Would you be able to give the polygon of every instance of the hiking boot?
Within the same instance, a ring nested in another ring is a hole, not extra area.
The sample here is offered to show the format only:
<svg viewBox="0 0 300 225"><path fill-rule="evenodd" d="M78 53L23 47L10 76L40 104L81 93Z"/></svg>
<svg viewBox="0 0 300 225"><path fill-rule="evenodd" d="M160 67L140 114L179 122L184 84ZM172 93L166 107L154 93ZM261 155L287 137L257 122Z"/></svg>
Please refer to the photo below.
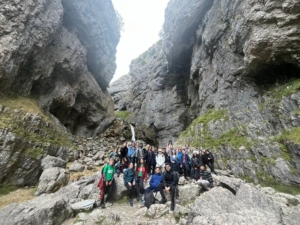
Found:
<svg viewBox="0 0 300 225"><path fill-rule="evenodd" d="M130 203L131 208L133 205L133 200L131 198L129 201Z"/></svg>
<svg viewBox="0 0 300 225"><path fill-rule="evenodd" d="M105 207L104 201L102 200L101 199L100 206L103 210Z"/></svg>
<svg viewBox="0 0 300 225"><path fill-rule="evenodd" d="M164 204L168 201L164 198L162 198L159 202L159 204Z"/></svg>
<svg viewBox="0 0 300 225"><path fill-rule="evenodd" d="M173 201L171 204L170 210L173 211L174 211L175 207L175 205Z"/></svg>

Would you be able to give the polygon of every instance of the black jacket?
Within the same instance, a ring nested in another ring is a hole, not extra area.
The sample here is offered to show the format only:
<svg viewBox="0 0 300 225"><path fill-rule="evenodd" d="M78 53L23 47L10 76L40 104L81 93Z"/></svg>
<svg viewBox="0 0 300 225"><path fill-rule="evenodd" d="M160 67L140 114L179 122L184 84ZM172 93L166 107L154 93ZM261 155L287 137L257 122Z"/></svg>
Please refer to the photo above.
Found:
<svg viewBox="0 0 300 225"><path fill-rule="evenodd" d="M172 169L169 171L165 171L163 174L162 182L165 187L169 187L176 186L178 184L179 178L178 173L172 170Z"/></svg>
<svg viewBox="0 0 300 225"><path fill-rule="evenodd" d="M120 154L122 158L123 158L127 157L128 149L126 145L125 147L121 147L120 150Z"/></svg>

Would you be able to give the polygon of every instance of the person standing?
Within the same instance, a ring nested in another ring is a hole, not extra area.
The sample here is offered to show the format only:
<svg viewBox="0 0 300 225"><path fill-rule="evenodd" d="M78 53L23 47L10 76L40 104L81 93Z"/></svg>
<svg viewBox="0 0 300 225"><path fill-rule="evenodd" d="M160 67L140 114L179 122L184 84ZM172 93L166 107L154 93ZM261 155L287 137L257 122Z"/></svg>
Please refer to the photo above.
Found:
<svg viewBox="0 0 300 225"><path fill-rule="evenodd" d="M155 156L153 151L152 150L152 146L149 146L148 148L147 159L146 157L147 170L148 178L151 174L152 165L153 166L154 166ZM155 169L154 167L152 171L156 170ZM152 174L154 174L153 172Z"/></svg>
<svg viewBox="0 0 300 225"><path fill-rule="evenodd" d="M210 191L213 186L213 179L211 175L211 172L207 171L205 165L202 164L200 167L199 177L200 175L200 177L198 181L197 182L199 185L209 191Z"/></svg>
<svg viewBox="0 0 300 225"><path fill-rule="evenodd" d="M114 159L112 158L110 158L109 162L110 163L103 167L103 175L104 179L103 188L104 191L102 192L101 190L100 201L100 206L101 208L105 208L104 197L105 193L107 194L106 201L106 203L111 201L112 194L113 190L114 179L114 175L116 172L116 168L114 165Z"/></svg>
<svg viewBox="0 0 300 225"><path fill-rule="evenodd" d="M178 173L173 171L169 163L166 163L166 170L163 174L162 183L158 186L159 190L162 197L161 201L158 203L163 204L165 204L167 201L164 193L164 189L168 194L170 191L171 195L171 206L170 210L173 211L174 211L175 207L175 195L176 187L178 183L179 180Z"/></svg>
<svg viewBox="0 0 300 225"><path fill-rule="evenodd" d="M125 158L126 158L128 153L128 149L127 144L128 143L124 142L122 147L120 149L120 160L122 163L124 157Z"/></svg>
<svg viewBox="0 0 300 225"><path fill-rule="evenodd" d="M181 167L182 163L182 154L183 156L182 149L180 148L178 148L177 158L178 160L178 170L179 174L182 174L182 165Z"/></svg>
<svg viewBox="0 0 300 225"><path fill-rule="evenodd" d="M137 167L141 166L139 165L140 163L140 159L143 159L145 161L147 156L147 152L145 148L143 148L143 144L141 143L139 143L139 146L137 148L135 158L136 156L137 163Z"/></svg>
<svg viewBox="0 0 300 225"><path fill-rule="evenodd" d="M144 189L144 182L146 182L147 178L147 171L145 166L145 162L143 158L141 158L139 163L139 167L137 167L136 174L137 179L136 184L136 188L138 193L139 199L140 200L142 201L142 192Z"/></svg>
<svg viewBox="0 0 300 225"><path fill-rule="evenodd" d="M213 173L217 175L217 174L214 170L214 157L212 153L207 149L206 151L207 159L207 164L211 171Z"/></svg>
<svg viewBox="0 0 300 225"><path fill-rule="evenodd" d="M172 152L172 156L171 154L170 161L171 161L170 163L173 171L179 172L178 171L178 158L175 150L173 148Z"/></svg>
<svg viewBox="0 0 300 225"><path fill-rule="evenodd" d="M163 153L162 149L159 149L158 151L158 155L156 157L156 166L161 168L162 173L163 172L165 168L165 157Z"/></svg>
<svg viewBox="0 0 300 225"><path fill-rule="evenodd" d="M127 158L128 156L129 163L133 163L134 166L135 162L135 159L136 149L134 141L133 143L132 141L131 146L129 146L128 151Z"/></svg>
<svg viewBox="0 0 300 225"><path fill-rule="evenodd" d="M133 192L136 185L136 175L134 169L133 170L134 166L132 162L131 164L130 162L129 167L124 173L124 184L126 187L128 191L128 195L130 206L133 206Z"/></svg>
<svg viewBox="0 0 300 225"><path fill-rule="evenodd" d="M183 151L182 160L181 168L182 168L185 180L186 178L187 180L187 178L189 175L189 167L190 159L186 151Z"/></svg>

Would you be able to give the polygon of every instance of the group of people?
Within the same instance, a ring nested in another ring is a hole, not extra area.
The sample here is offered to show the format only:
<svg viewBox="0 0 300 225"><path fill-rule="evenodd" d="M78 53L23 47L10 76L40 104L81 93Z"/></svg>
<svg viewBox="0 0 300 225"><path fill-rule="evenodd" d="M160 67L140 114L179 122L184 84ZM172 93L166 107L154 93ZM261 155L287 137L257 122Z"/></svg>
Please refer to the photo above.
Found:
<svg viewBox="0 0 300 225"><path fill-rule="evenodd" d="M166 203L165 192L171 194L171 210L174 210L175 206L175 194L180 175L183 175L186 179L189 177L207 190L210 190L213 186L213 180L211 174L211 172L215 173L214 168L214 155L207 149L202 149L198 147L193 151L190 149L188 143L183 149L178 147L177 151L173 146L172 141L169 142L166 148L160 149L156 147L148 146L146 151L142 143L124 143L120 149L116 148L109 156L109 162L103 169L103 175L100 180L98 186L101 190L100 199L100 206L105 209L104 198L104 194L107 194L106 202L110 202L112 197L112 193L115 186L113 175L123 173L124 175L124 184L128 191L129 204L133 207L133 196L136 191L138 198L138 200L143 201L143 195L151 191L155 192L159 191L162 198L160 202L162 204ZM148 189L144 190L144 185L151 175ZM206 170L206 165L210 168L210 172Z"/></svg>

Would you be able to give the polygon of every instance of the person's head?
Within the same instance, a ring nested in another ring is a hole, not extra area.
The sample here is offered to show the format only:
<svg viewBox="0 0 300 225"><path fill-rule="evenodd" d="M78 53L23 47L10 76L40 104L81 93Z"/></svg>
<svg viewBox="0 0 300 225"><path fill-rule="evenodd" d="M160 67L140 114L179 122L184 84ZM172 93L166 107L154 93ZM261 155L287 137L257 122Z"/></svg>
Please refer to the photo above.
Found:
<svg viewBox="0 0 300 225"><path fill-rule="evenodd" d="M201 164L200 166L200 170L204 171L205 169L205 165Z"/></svg>
<svg viewBox="0 0 300 225"><path fill-rule="evenodd" d="M172 140L169 140L168 145L170 145L171 144L172 146Z"/></svg>
<svg viewBox="0 0 300 225"><path fill-rule="evenodd" d="M183 151L182 150L181 148L178 148L178 153Z"/></svg>
<svg viewBox="0 0 300 225"><path fill-rule="evenodd" d="M144 163L144 159L142 157L140 160L140 164L143 165Z"/></svg>
<svg viewBox="0 0 300 225"><path fill-rule="evenodd" d="M158 154L162 154L163 150L162 152L162 149L159 149L158 152Z"/></svg>
<svg viewBox="0 0 300 225"><path fill-rule="evenodd" d="M172 151L172 155L176 155L176 150L174 148Z"/></svg>
<svg viewBox="0 0 300 225"><path fill-rule="evenodd" d="M186 152L186 151L182 151L182 152L185 156Z"/></svg>
<svg viewBox="0 0 300 225"><path fill-rule="evenodd" d="M154 147L154 150L157 151L158 151L158 147Z"/></svg>
<svg viewBox="0 0 300 225"><path fill-rule="evenodd" d="M166 163L165 166L166 170L169 171L171 170L171 165L168 163Z"/></svg>
<svg viewBox="0 0 300 225"><path fill-rule="evenodd" d="M117 163L120 159L117 155L116 160Z"/></svg>
<svg viewBox="0 0 300 225"><path fill-rule="evenodd" d="M115 147L114 152L117 152L118 150L118 148L116 148Z"/></svg>
<svg viewBox="0 0 300 225"><path fill-rule="evenodd" d="M187 151L189 152L187 153L191 153L191 149L189 147Z"/></svg>
<svg viewBox="0 0 300 225"><path fill-rule="evenodd" d="M150 144L148 147L148 151L152 151L152 146Z"/></svg>
<svg viewBox="0 0 300 225"><path fill-rule="evenodd" d="M197 152L195 150L193 153L193 157L197 157Z"/></svg>
<svg viewBox="0 0 300 225"><path fill-rule="evenodd" d="M142 148L143 147L143 143L139 143L139 147Z"/></svg>
<svg viewBox="0 0 300 225"><path fill-rule="evenodd" d="M109 163L111 166L114 165L115 161L114 158L110 158L109 161Z"/></svg>
<svg viewBox="0 0 300 225"><path fill-rule="evenodd" d="M162 148L162 151L165 152L166 152L166 148Z"/></svg>
<svg viewBox="0 0 300 225"><path fill-rule="evenodd" d="M159 174L161 172L160 167L156 167L155 170L156 174Z"/></svg>
<svg viewBox="0 0 300 225"><path fill-rule="evenodd" d="M131 144L132 147L135 147L135 143L133 141Z"/></svg>
<svg viewBox="0 0 300 225"><path fill-rule="evenodd" d="M185 147L188 148L189 148L189 144L186 144Z"/></svg>
<svg viewBox="0 0 300 225"><path fill-rule="evenodd" d="M130 169L134 168L133 167L133 163L130 163L129 166Z"/></svg>
<svg viewBox="0 0 300 225"><path fill-rule="evenodd" d="M206 154L210 154L210 152L207 148L206 153Z"/></svg>
<svg viewBox="0 0 300 225"><path fill-rule="evenodd" d="M123 147L126 147L127 145L127 143L125 141L123 144Z"/></svg>

